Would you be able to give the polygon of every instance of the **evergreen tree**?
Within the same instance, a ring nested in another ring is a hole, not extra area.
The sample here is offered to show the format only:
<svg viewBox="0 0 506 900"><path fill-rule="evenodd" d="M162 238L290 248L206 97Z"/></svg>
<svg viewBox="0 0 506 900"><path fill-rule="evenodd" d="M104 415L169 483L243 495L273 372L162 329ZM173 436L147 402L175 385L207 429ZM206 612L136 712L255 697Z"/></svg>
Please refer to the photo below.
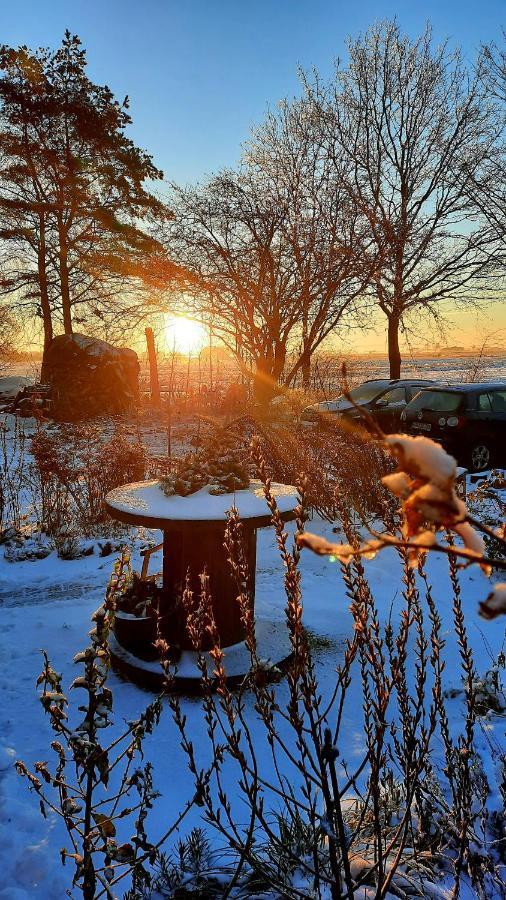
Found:
<svg viewBox="0 0 506 900"><path fill-rule="evenodd" d="M67 32L58 50L0 47L0 235L3 239L3 274L0 288L19 304L33 308L34 302L44 324L44 347L51 341L55 327L63 327L64 333L72 333L75 323L92 322L94 317L106 323L120 312L128 313L139 304L132 276L142 275L148 258L159 253L159 245L149 233L149 226L167 216L166 206L146 187L146 182L156 182L164 176L146 152L138 148L125 132L131 121L128 111L128 97L120 104L107 86L96 85L88 78L86 54L78 37Z"/></svg>

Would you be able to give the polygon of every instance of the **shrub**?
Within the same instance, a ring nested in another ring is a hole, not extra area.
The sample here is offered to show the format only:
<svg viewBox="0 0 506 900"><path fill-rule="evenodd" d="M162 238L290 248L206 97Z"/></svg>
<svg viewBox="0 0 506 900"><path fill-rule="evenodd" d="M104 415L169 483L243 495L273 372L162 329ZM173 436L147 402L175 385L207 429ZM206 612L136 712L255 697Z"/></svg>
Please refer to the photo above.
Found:
<svg viewBox="0 0 506 900"><path fill-rule="evenodd" d="M25 486L26 440L25 431L17 418L13 417L11 425L6 421L0 423L0 541L7 529L19 530L22 517L22 497Z"/></svg>
<svg viewBox="0 0 506 900"><path fill-rule="evenodd" d="M130 481L140 480L144 477L146 462L146 452L141 443L130 443L121 432L117 431L105 443L98 428L90 425L67 426L64 431L60 429L51 432L40 428L31 440L31 451L34 461L32 468L33 490L41 524L49 534L54 535L67 530L87 534L106 519L104 504L105 495L113 488Z"/></svg>
<svg viewBox="0 0 506 900"><path fill-rule="evenodd" d="M296 484L300 473L304 473L308 506L330 521L336 518L339 504L335 502L337 493L341 498L341 503L347 506L363 521L382 513L388 500L387 494L382 487L381 479L392 467L391 460L380 445L362 429L335 422L325 428L305 428L291 424L252 421L249 426L249 435L258 434L262 443L262 453L273 479L287 484ZM240 420L231 427L237 427L245 420Z"/></svg>
<svg viewBox="0 0 506 900"><path fill-rule="evenodd" d="M112 575L104 604L94 612L90 644L73 659L83 670L69 686L82 698L75 709L45 651L42 672L36 683L41 688L40 701L57 738L50 744L57 760L52 768L47 762L36 762L32 771L22 760L16 763L17 772L28 781L29 788L38 795L41 814L55 813L63 820L68 834L68 845L60 850L61 864L71 861L74 866L72 888L79 890L85 900L114 896L117 884L130 875L134 892L138 892L151 882L150 866L156 861L158 849L179 826L194 800L190 801L155 843L149 840L146 830L147 816L158 795L153 787L152 768L149 762L141 767L143 740L158 724L162 709L161 697L157 697L137 719L129 722L119 735L113 728L113 695L107 683L110 665L108 638L114 619L116 592L121 586L121 568L117 563Z"/></svg>

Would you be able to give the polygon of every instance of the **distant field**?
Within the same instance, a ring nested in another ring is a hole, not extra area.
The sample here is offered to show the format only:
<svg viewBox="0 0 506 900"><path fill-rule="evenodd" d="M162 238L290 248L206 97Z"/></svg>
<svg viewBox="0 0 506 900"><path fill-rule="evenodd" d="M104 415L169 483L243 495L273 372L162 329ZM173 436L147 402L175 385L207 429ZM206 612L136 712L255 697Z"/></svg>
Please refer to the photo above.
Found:
<svg viewBox="0 0 506 900"><path fill-rule="evenodd" d="M169 393L176 398L184 398L190 394L212 393L222 398L231 382L242 378L236 362L220 353L210 364L208 355L202 354L201 359L180 357L173 362L170 358L159 358L159 375L162 394ZM506 380L506 354L502 356L485 356L481 359L470 356L420 357L407 357L403 360L402 375L406 377L415 377L439 380L444 382ZM340 373L343 357L322 356L316 359L312 367L311 390L319 395L329 396L339 391L340 383ZM374 377L388 377L388 359L377 356L369 358L350 357L347 361L349 379L353 384ZM0 374L12 374L38 376L38 363L33 359L12 364ZM149 373L146 359L141 356L141 391L149 390Z"/></svg>

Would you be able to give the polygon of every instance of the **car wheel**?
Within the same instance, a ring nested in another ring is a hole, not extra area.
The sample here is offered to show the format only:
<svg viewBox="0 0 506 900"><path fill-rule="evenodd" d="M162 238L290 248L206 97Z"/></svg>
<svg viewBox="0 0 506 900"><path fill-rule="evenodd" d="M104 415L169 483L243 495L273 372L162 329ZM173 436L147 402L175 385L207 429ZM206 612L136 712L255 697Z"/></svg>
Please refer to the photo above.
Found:
<svg viewBox="0 0 506 900"><path fill-rule="evenodd" d="M469 464L470 468L474 471L480 471L488 469L490 467L492 454L489 446L487 443L480 441L471 447L468 454Z"/></svg>

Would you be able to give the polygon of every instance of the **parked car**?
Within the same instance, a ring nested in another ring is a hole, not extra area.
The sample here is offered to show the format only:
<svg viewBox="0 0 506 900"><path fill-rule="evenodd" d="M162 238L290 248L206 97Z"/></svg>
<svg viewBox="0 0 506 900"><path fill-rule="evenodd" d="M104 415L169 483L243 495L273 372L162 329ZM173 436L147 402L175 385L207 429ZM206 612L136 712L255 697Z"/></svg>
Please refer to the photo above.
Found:
<svg viewBox="0 0 506 900"><path fill-rule="evenodd" d="M401 414L401 429L409 433L426 435L440 443L462 464L474 471L486 470L493 464L506 465L506 383L502 382L461 384L443 387L435 386L422 389Z"/></svg>
<svg viewBox="0 0 506 900"><path fill-rule="evenodd" d="M399 430L401 415L407 405L422 388L432 385L434 381L419 379L374 379L365 382L351 390L350 394L355 404L368 412L384 432L389 433ZM342 395L335 399L311 405L304 410L301 417L302 424L329 424L336 417L343 417L348 420L364 423L359 410L347 399Z"/></svg>

